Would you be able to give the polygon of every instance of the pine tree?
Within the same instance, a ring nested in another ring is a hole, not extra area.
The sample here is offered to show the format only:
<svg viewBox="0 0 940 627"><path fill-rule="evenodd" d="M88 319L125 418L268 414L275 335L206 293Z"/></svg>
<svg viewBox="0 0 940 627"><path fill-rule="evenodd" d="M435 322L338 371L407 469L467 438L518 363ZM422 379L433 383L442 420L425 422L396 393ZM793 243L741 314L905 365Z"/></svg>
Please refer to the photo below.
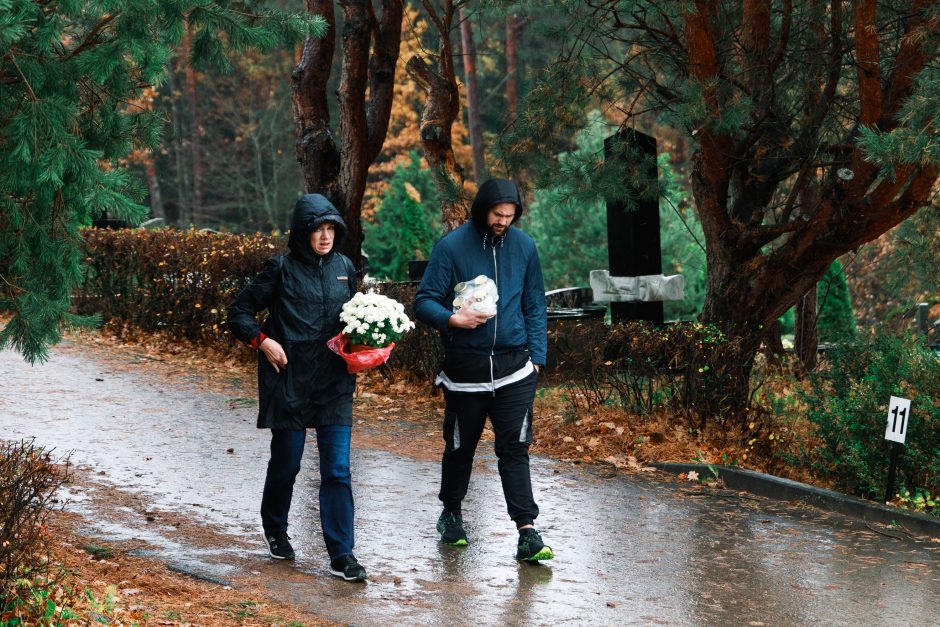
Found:
<svg viewBox="0 0 940 627"><path fill-rule="evenodd" d="M647 130L656 122L683 131L692 147L690 183L708 254L708 287L700 321L716 324L737 343L726 385L710 390L702 378L701 398L714 399L717 410L735 413L746 405L752 362L767 327L807 294L812 294L833 260L882 234L930 203L940 171L939 131L940 79L936 64L940 35L937 1L888 0L767 2L625 0L602 3L554 3L565 15L569 36L573 38L531 92L517 122L502 138L500 153L506 164L556 183L562 166L553 160L558 146L580 122L580 112L595 103L624 112L624 126ZM601 164L581 183L599 198L620 194L623 174L616 165Z"/></svg>
<svg viewBox="0 0 940 627"><path fill-rule="evenodd" d="M439 216L439 201L436 188L430 171L423 167L420 156L415 150L409 154L409 162L398 165L386 188L372 222L367 222L365 227L370 265L370 274L377 277L399 281L407 279L409 260L427 259L440 231Z"/></svg>
<svg viewBox="0 0 940 627"><path fill-rule="evenodd" d="M0 0L0 257L0 309L14 313L0 334L0 348L14 347L31 363L46 359L49 346L60 339L63 326L84 321L69 313L72 290L81 278L80 230L103 212L132 223L147 215L147 209L139 204L144 187L121 167L119 161L137 148L156 147L162 124L155 112L130 105L144 90L163 81L171 54L187 27L192 34L193 62L198 66L227 67L226 52L255 48L266 49L325 31L322 19L267 10L246 11L244 4L222 0L99 0L34 2L30 0Z"/></svg>
<svg viewBox="0 0 940 627"><path fill-rule="evenodd" d="M856 336L855 317L853 311L846 279L842 264L839 260L835 260L818 285L817 290L818 313L817 318L817 326L820 342L838 342L852 339Z"/></svg>

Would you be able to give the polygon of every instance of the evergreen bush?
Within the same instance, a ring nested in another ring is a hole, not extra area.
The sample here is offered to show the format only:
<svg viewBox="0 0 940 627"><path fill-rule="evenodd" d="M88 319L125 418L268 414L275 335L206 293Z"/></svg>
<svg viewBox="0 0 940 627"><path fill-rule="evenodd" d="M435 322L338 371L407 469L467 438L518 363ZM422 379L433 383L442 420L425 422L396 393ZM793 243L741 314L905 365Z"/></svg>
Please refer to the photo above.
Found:
<svg viewBox="0 0 940 627"><path fill-rule="evenodd" d="M369 274L374 277L394 281L408 280L408 261L427 259L440 232L440 210L439 197L430 172L422 166L420 155L412 150L409 163L398 165L389 181L373 220L364 223L366 239L365 247L369 255Z"/></svg>
<svg viewBox="0 0 940 627"><path fill-rule="evenodd" d="M843 342L854 339L856 335L855 319L844 271L839 260L835 260L817 286L817 301L818 305L817 324L819 341L831 343Z"/></svg>
<svg viewBox="0 0 940 627"><path fill-rule="evenodd" d="M802 395L821 445L805 448L799 461L813 470L818 477L832 481L836 488L864 498L880 499L884 495L891 445L884 439L890 395L910 398L911 406L908 431L898 470L899 485L891 487L893 492L902 485L912 493L922 488L936 494L940 488L940 364L935 353L921 345L916 337L908 335L896 336L881 333L873 339L846 343L828 352L823 366L810 376L811 388Z"/></svg>

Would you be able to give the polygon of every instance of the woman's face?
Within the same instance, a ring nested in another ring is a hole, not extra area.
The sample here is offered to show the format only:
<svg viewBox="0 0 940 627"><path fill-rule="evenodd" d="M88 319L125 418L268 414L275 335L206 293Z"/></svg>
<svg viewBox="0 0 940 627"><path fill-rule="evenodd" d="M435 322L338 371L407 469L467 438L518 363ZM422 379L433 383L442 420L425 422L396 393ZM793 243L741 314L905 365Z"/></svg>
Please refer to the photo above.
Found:
<svg viewBox="0 0 940 627"><path fill-rule="evenodd" d="M335 224L328 222L323 224L313 231L310 236L310 247L319 255L325 255L330 252L333 247L335 235Z"/></svg>

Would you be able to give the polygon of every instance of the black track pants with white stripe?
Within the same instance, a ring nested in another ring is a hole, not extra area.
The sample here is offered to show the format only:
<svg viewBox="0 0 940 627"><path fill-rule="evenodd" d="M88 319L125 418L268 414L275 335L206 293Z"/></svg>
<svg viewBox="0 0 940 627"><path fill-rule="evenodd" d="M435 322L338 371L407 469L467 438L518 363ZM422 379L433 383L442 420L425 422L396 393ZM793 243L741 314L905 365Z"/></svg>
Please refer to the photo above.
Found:
<svg viewBox="0 0 940 627"><path fill-rule="evenodd" d="M519 526L532 523L540 511L533 498L529 466L529 446L532 440L532 410L538 375L534 372L523 380L497 389L495 395L491 392L454 392L444 389L445 411L443 430L445 445L442 461L442 477L439 497L446 509L459 512L461 503L467 493L475 451L488 416L495 434L495 450L498 460L498 467L509 516Z"/></svg>

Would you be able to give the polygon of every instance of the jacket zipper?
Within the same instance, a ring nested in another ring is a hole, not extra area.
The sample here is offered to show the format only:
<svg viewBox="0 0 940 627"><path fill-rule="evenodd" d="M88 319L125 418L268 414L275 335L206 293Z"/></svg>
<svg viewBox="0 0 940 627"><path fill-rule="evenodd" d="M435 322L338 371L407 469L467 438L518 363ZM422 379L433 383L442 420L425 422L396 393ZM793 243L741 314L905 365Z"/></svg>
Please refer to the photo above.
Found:
<svg viewBox="0 0 940 627"><path fill-rule="evenodd" d="M327 321L326 287L323 278L323 256L318 259L317 271L321 286L321 320Z"/></svg>
<svg viewBox="0 0 940 627"><path fill-rule="evenodd" d="M495 354L495 346L498 329L498 303L497 306L497 312L494 316L494 325L493 338L491 347L490 364L492 394L495 396L496 389L495 387L494 366L493 361ZM498 268L495 241L493 248L492 246L494 269L494 282L497 288L497 296L499 283L498 274Z"/></svg>

